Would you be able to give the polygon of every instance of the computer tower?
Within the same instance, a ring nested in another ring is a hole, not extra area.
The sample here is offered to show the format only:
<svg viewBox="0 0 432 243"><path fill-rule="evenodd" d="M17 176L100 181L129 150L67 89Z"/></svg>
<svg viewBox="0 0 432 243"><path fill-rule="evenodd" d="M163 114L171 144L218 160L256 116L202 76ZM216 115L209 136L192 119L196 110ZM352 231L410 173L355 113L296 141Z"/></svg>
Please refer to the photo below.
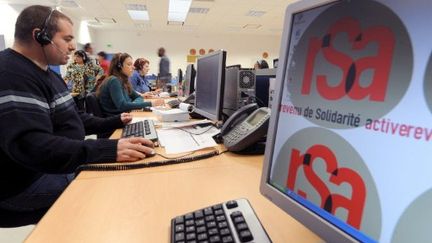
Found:
<svg viewBox="0 0 432 243"><path fill-rule="evenodd" d="M224 114L228 116L232 115L234 112L245 105L255 102L255 92L256 86L255 75L255 71L252 69L243 69L236 66L231 66L226 69L225 78L224 104L223 109Z"/></svg>

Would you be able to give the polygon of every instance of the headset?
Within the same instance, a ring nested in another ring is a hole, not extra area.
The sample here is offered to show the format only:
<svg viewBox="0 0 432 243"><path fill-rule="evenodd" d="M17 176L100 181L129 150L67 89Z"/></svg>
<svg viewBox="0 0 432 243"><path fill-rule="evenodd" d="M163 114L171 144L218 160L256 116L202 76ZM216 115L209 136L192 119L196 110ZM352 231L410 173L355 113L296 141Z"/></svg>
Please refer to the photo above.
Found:
<svg viewBox="0 0 432 243"><path fill-rule="evenodd" d="M119 57L119 62L117 63L117 67L120 71L121 70L123 66L121 62L120 63L120 59Z"/></svg>
<svg viewBox="0 0 432 243"><path fill-rule="evenodd" d="M84 63L86 63L90 60L89 59L85 51L81 50L79 50L75 52L75 55L77 55L81 57L82 57Z"/></svg>
<svg viewBox="0 0 432 243"><path fill-rule="evenodd" d="M122 61L123 63L124 59L122 60L123 53L120 53L119 55L118 62L116 66L118 69L119 70L121 70L123 66Z"/></svg>
<svg viewBox="0 0 432 243"><path fill-rule="evenodd" d="M35 40L42 46L44 46L52 43L52 41L50 37L49 38L48 30L47 26L50 21L54 11L56 10L54 9L53 8L45 20L41 30L37 30L34 35Z"/></svg>

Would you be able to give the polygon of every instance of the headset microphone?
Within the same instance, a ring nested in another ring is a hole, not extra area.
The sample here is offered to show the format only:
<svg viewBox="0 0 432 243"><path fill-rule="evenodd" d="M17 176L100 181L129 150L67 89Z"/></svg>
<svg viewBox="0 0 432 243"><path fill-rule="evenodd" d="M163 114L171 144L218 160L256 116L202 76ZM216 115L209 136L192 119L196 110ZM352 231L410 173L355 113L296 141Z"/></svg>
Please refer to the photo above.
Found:
<svg viewBox="0 0 432 243"><path fill-rule="evenodd" d="M69 55L63 51L52 41L49 42L60 52L65 55Z"/></svg>

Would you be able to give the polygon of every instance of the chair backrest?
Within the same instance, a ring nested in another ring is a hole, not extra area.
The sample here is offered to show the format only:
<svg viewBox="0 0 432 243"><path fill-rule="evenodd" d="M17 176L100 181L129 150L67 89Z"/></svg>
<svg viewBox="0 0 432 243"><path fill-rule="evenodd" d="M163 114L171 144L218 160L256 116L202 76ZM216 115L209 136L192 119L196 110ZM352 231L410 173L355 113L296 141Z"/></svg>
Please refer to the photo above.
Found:
<svg viewBox="0 0 432 243"><path fill-rule="evenodd" d="M103 113L100 106L98 99L95 93L93 92L88 94L87 93L85 101L86 103L86 112L98 117L104 117Z"/></svg>
<svg viewBox="0 0 432 243"><path fill-rule="evenodd" d="M37 224L39 221L44 215L47 212L48 208L39 209L35 211L27 212L20 212L10 211L0 208L0 228L10 228L19 227L32 224Z"/></svg>

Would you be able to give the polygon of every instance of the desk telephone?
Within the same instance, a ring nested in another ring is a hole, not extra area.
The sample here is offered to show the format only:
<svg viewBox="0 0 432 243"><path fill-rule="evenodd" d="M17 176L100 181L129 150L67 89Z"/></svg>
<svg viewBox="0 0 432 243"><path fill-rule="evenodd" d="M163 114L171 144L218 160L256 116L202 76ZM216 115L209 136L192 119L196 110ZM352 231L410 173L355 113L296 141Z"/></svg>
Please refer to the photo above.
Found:
<svg viewBox="0 0 432 243"><path fill-rule="evenodd" d="M253 145L262 139L267 133L270 115L270 109L266 107L258 108L257 103L253 103L243 107L234 113L224 124L221 130L221 134L225 147L230 151L236 152L240 152L244 150Z"/></svg>

